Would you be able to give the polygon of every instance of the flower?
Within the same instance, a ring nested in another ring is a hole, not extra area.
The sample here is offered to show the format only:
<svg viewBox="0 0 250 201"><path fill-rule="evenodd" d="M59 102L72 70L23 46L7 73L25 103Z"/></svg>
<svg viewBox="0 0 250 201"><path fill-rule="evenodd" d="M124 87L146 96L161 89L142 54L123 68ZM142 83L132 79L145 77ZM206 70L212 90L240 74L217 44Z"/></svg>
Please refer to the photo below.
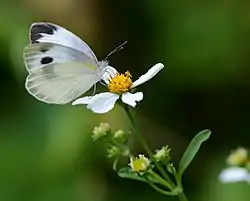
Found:
<svg viewBox="0 0 250 201"><path fill-rule="evenodd" d="M105 113L111 110L114 106L116 101L121 97L122 102L131 106L135 107L137 103L136 102L143 100L143 93L141 92L131 93L130 91L136 87L146 82L155 76L165 65L158 63L151 68L147 73L139 77L136 81L132 82L132 77L130 73L126 72L123 74L118 73L116 69L112 67L107 67L106 71L103 75L102 79L109 90L109 92L105 92L101 93L91 96L80 98L76 100L71 104L75 105L82 104L86 104L88 109L90 109L96 113Z"/></svg>
<svg viewBox="0 0 250 201"><path fill-rule="evenodd" d="M245 148L239 147L239 148L233 151L232 152L228 157L227 159L227 163L230 165L236 166L245 165L247 163L248 159L248 152Z"/></svg>
<svg viewBox="0 0 250 201"><path fill-rule="evenodd" d="M129 167L130 166L132 171L135 172L139 173L146 172L150 166L150 160L143 155L139 155L139 157L137 158L132 158L131 156L130 161Z"/></svg>
<svg viewBox="0 0 250 201"><path fill-rule="evenodd" d="M250 175L248 171L244 168L240 167L230 167L228 168L223 170L219 176L220 181L224 183L243 182L242 181L250 182Z"/></svg>
<svg viewBox="0 0 250 201"><path fill-rule="evenodd" d="M106 135L110 130L110 125L107 123L101 122L99 126L95 126L92 133L93 133L92 137L94 141Z"/></svg>

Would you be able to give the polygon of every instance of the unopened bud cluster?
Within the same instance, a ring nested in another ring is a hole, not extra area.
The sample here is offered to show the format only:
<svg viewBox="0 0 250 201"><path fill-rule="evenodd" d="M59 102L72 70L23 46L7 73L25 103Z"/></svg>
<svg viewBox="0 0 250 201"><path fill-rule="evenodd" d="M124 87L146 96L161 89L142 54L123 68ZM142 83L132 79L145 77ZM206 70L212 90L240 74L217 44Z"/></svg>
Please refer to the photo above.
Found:
<svg viewBox="0 0 250 201"><path fill-rule="evenodd" d="M108 123L103 122L101 123L97 126L95 126L92 133L93 133L92 137L94 141L105 136L111 131L110 126Z"/></svg>
<svg viewBox="0 0 250 201"><path fill-rule="evenodd" d="M115 157L117 158L121 156L129 156L130 154L130 152L126 144L128 136L128 135L125 131L121 130L116 130L118 131L113 132L108 123L103 122L98 125L99 126L94 127L93 132L91 133L93 133L92 137L94 141L101 139L103 139L107 149L107 154L108 158L112 158Z"/></svg>
<svg viewBox="0 0 250 201"><path fill-rule="evenodd" d="M129 133L123 130L112 131L108 123L100 123L99 126L94 127L92 137L94 141L99 140L103 140L106 147L107 153L107 158L114 158L115 160L113 167L116 169L116 165L118 160L122 157L129 157L130 161L129 166L131 171L142 176L152 173L153 169L154 169L155 163L159 163L159 165L164 166L165 170L169 173L174 175L176 174L176 170L173 164L174 163L170 163L171 158L170 153L171 150L168 145L164 146L160 149L155 151L155 155L152 155L150 159L142 154L139 154L138 157L134 157L131 153L127 144Z"/></svg>

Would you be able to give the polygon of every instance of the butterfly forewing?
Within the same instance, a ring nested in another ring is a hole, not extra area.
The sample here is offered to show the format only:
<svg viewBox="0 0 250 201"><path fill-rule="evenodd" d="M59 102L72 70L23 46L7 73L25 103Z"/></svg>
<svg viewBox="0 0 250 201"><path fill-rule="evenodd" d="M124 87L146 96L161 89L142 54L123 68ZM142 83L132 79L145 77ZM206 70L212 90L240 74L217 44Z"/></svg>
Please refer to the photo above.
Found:
<svg viewBox="0 0 250 201"><path fill-rule="evenodd" d="M39 23L33 23L30 28L30 34L29 32L30 42L33 43L42 43L46 42L58 44L68 47L72 48L85 54L88 56L97 63L98 61L95 55L88 45L84 42L78 37L74 34L66 29L58 25L51 23L41 22L37 22Z"/></svg>
<svg viewBox="0 0 250 201"><path fill-rule="evenodd" d="M24 57L26 65L27 70L30 72L40 68L42 68L49 64L63 63L69 61L83 62L95 71L98 67L98 64L93 60L86 55L74 49L57 44L49 43L37 43L33 44L30 44L24 48Z"/></svg>

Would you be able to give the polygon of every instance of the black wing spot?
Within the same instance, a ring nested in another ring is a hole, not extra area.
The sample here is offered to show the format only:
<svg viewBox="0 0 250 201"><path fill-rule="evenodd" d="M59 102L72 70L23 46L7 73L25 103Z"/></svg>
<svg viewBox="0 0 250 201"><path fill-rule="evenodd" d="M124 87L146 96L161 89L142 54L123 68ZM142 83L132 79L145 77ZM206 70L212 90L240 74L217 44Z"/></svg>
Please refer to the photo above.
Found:
<svg viewBox="0 0 250 201"><path fill-rule="evenodd" d="M42 58L40 62L42 63L40 64L48 64L53 62L53 58L51 57L45 57L43 58Z"/></svg>

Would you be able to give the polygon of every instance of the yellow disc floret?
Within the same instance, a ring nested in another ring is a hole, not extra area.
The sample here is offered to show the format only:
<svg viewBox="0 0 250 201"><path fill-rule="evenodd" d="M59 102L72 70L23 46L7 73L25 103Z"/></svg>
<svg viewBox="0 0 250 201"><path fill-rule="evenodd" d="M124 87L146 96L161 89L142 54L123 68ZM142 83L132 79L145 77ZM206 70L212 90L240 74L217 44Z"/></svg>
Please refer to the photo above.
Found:
<svg viewBox="0 0 250 201"><path fill-rule="evenodd" d="M150 160L143 155L139 155L139 157L137 158L130 158L130 162L129 166L130 166L132 171L135 172L139 173L146 172L149 167L150 163Z"/></svg>
<svg viewBox="0 0 250 201"><path fill-rule="evenodd" d="M110 80L109 84L108 85L109 91L113 93L117 93L120 94L126 92L130 90L132 85L132 77L131 75L128 71L123 74L118 74Z"/></svg>

